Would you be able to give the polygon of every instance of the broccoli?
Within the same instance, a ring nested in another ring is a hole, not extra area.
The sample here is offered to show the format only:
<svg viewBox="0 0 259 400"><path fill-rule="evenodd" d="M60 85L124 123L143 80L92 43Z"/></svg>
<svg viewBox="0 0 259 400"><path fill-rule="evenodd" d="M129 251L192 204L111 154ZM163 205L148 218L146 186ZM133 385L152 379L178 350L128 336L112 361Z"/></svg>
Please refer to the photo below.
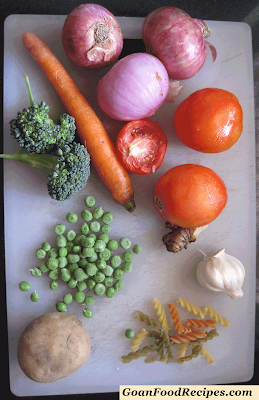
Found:
<svg viewBox="0 0 259 400"><path fill-rule="evenodd" d="M75 119L71 116L65 113L61 116L56 125L49 116L49 106L43 101L40 103L34 102L29 82L28 76L24 75L26 85L30 101L30 107L17 113L17 118L13 119L9 122L10 126L11 134L17 141L19 143L20 147L25 149L28 154L47 154L55 150L66 143L71 143L74 141L76 132Z"/></svg>
<svg viewBox="0 0 259 400"><path fill-rule="evenodd" d="M15 155L7 154L0 154L0 158L4 158L22 162L43 170L47 175L47 186L49 194L51 198L59 201L63 201L70 198L78 191L84 187L90 175L90 156L86 148L80 143L73 142L61 146L52 153L50 154L30 154L21 148Z"/></svg>

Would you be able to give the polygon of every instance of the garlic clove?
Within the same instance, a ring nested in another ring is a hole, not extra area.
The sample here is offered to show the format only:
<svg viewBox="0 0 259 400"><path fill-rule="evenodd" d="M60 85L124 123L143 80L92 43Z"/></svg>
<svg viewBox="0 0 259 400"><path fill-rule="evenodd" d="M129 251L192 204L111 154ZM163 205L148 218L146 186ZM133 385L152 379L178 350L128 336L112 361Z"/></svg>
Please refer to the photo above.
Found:
<svg viewBox="0 0 259 400"><path fill-rule="evenodd" d="M196 274L198 280L201 285L209 290L216 292L224 292L230 296L233 299L241 298L243 296L243 292L241 288L243 284L245 276L245 269L242 263L236 258L232 256L225 253L225 249L223 249L211 257L205 257L197 266Z"/></svg>

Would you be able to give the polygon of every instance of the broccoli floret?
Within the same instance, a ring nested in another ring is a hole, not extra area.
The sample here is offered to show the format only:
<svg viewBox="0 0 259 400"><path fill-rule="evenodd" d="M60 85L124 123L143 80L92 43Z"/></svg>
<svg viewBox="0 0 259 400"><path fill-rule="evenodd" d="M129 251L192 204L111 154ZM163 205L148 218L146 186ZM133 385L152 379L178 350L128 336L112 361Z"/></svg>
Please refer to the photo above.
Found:
<svg viewBox="0 0 259 400"><path fill-rule="evenodd" d="M37 168L44 170L47 175L47 186L50 197L56 200L61 201L68 199L84 187L90 175L90 156L86 148L80 143L72 142L74 143L62 145L54 152L50 154L30 154L21 148L15 155L4 154L0 154L0 158L4 158L22 162Z"/></svg>
<svg viewBox="0 0 259 400"><path fill-rule="evenodd" d="M30 101L30 107L17 113L17 118L10 121L10 127L11 135L16 139L20 146L20 147L25 149L28 154L48 154L66 143L72 143L75 138L76 127L74 118L65 113L61 116L56 125L49 116L49 106L43 101L40 103L34 102L29 82L28 76L24 75L24 77Z"/></svg>

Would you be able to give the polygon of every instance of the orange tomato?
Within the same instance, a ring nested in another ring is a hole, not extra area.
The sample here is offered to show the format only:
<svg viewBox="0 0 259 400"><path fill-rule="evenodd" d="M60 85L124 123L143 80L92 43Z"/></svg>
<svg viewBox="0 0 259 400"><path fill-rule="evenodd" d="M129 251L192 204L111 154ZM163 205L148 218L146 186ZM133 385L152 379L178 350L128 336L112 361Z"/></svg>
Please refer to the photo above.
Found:
<svg viewBox="0 0 259 400"><path fill-rule="evenodd" d="M229 149L239 138L243 129L243 114L241 105L235 95L223 89L211 88L207 88L196 91L183 101L178 107L175 113L174 120L174 125L177 136L185 145L195 150L206 153L218 153Z"/></svg>
<svg viewBox="0 0 259 400"><path fill-rule="evenodd" d="M172 168L159 178L155 186L153 199L155 208L161 217L166 221L184 228L194 228L206 225L216 219L225 207L227 200L227 190L223 181L212 169L200 165L192 164L184 164Z"/></svg>

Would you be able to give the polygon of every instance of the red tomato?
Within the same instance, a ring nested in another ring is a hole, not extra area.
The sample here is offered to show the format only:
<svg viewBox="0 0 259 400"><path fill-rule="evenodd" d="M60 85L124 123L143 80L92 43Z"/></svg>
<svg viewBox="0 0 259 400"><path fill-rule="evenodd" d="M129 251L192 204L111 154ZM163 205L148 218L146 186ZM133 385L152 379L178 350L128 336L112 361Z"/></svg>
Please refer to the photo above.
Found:
<svg viewBox="0 0 259 400"><path fill-rule="evenodd" d="M192 94L179 105L175 113L174 120L174 125L177 136L186 146L198 151L208 153L218 153L229 149L239 138L243 129L243 115L241 106L235 95L223 89L211 88L206 88L197 91Z"/></svg>
<svg viewBox="0 0 259 400"><path fill-rule="evenodd" d="M154 191L154 205L160 216L166 221L184 228L194 228L206 225L213 221L221 213L225 206L228 198L226 188L222 179L211 169L200 165L190 164L185 164L172 168L160 177L156 184Z"/></svg>
<svg viewBox="0 0 259 400"><path fill-rule="evenodd" d="M141 174L141 175L154 173L161 165L167 149L168 140L164 133L157 123L143 119L141 120L135 120L128 123L122 128L117 137L116 146L120 161L125 168L129 171L136 174Z"/></svg>

